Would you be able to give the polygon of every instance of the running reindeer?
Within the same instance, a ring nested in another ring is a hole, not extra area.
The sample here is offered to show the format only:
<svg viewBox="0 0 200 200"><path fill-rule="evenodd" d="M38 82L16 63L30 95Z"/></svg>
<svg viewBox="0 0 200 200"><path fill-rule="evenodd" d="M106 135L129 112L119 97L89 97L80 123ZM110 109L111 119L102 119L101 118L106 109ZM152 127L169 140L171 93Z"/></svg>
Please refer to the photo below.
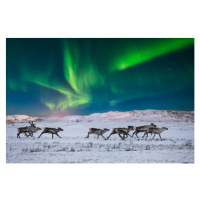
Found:
<svg viewBox="0 0 200 200"><path fill-rule="evenodd" d="M146 134L146 138L147 138L149 133L151 133L151 135L154 134L153 138L153 140L155 136L157 133L162 141L162 139L160 135L163 131L168 130L168 128L164 127L161 128L150 128L147 130L146 131L143 136L142 139Z"/></svg>
<svg viewBox="0 0 200 200"><path fill-rule="evenodd" d="M17 138L20 138L20 134L23 133L28 137L29 136L33 137L33 133L38 132L36 131L43 130L41 128L34 126L37 125L32 123L34 122L29 122L30 124L30 126L22 127L18 128ZM25 133L29 133L29 135L28 135Z"/></svg>
<svg viewBox="0 0 200 200"><path fill-rule="evenodd" d="M47 133L52 134L52 138L53 140L53 135L56 135L61 138L58 134L59 131L63 131L63 129L59 127L60 128L55 129L57 128L51 128L45 127L42 132L38 138L40 138L42 134Z"/></svg>
<svg viewBox="0 0 200 200"><path fill-rule="evenodd" d="M132 137L134 136L134 133L138 139L138 136L137 136L139 132L144 132L148 130L150 128L154 128L157 126L155 124L151 123L150 125L146 125L137 127L135 127L135 131L133 132Z"/></svg>
<svg viewBox="0 0 200 200"><path fill-rule="evenodd" d="M106 128L102 129L93 128L89 128L89 130L88 135L84 138L89 138L90 133L91 134L95 134L98 135L97 139L98 139L100 135L106 140L106 138L102 135L106 132L110 130Z"/></svg>
<svg viewBox="0 0 200 200"><path fill-rule="evenodd" d="M127 137L130 136L130 137L132 136L128 133L132 130L134 130L134 127L132 126L128 126L128 128L113 128L112 132L111 133L107 138L108 139L109 139L111 135L116 134L118 134L120 138L124 140L126 136ZM121 135L122 133L123 137Z"/></svg>

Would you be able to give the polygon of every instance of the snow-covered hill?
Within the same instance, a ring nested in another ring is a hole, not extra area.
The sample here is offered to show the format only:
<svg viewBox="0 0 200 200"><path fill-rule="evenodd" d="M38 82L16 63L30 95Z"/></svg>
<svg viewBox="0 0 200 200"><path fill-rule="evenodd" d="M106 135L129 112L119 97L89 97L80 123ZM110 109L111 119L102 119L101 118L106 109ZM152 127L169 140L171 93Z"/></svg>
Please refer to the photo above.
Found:
<svg viewBox="0 0 200 200"><path fill-rule="evenodd" d="M159 110L133 110L135 111L123 112L117 112L119 111L113 112L112 111L105 113L96 113L86 116L78 116L80 115L72 116L67 116L63 118L62 119L62 120L70 122L127 122L136 121L157 122L194 122L194 111L179 111Z"/></svg>
<svg viewBox="0 0 200 200"><path fill-rule="evenodd" d="M10 115L6 116L6 123L18 123L22 122L37 121L41 121L45 118L32 117L25 115Z"/></svg>
<svg viewBox="0 0 200 200"><path fill-rule="evenodd" d="M95 113L90 115L84 116L78 115L68 116L61 118L61 120L69 122L129 122L136 121L157 122L194 122L194 111L179 111L159 110L133 110L135 111L122 112L114 111L116 112L109 111L111 112L103 113ZM56 120L52 118L44 118L32 117L25 115L10 115L6 117L6 122L9 123L13 123L26 122L33 121L52 120Z"/></svg>

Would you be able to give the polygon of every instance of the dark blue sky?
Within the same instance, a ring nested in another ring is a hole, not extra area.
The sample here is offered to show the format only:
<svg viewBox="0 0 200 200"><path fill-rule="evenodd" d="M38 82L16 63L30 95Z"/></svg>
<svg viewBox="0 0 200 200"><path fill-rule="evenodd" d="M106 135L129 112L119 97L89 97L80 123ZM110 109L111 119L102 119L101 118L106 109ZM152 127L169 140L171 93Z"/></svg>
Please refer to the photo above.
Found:
<svg viewBox="0 0 200 200"><path fill-rule="evenodd" d="M14 114L25 114L33 116L43 116L57 114L63 115L78 114L90 114L96 112L119 111L127 111L145 109L194 110L194 39L105 39L6 39L6 101L7 115Z"/></svg>

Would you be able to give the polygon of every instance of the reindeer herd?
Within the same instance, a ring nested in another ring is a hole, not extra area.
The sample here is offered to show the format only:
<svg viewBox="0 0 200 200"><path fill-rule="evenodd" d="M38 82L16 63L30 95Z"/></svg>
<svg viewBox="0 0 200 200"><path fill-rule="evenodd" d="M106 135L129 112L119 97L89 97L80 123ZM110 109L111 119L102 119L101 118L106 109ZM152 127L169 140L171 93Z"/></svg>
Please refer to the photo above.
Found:
<svg viewBox="0 0 200 200"><path fill-rule="evenodd" d="M23 133L28 137L30 136L33 137L33 133L38 132L36 131L42 130L41 128L34 126L36 125L32 123L34 122L29 122L30 124L30 126L29 126L18 128L17 138L20 138L20 134ZM63 131L63 129L59 128L55 129L57 128L49 128L45 127L42 132L38 138L40 138L42 134L47 133L52 134L52 138L53 140L53 135L56 135L61 138L58 134L59 131ZM26 134L29 133L29 135Z"/></svg>
<svg viewBox="0 0 200 200"><path fill-rule="evenodd" d="M135 134L138 139L138 133L140 132L144 132L144 134L142 138L144 138L144 136L148 137L148 134L154 134L153 138L153 140L156 134L159 135L160 139L162 140L161 136L160 134L164 131L169 129L165 127L159 128L154 124L152 122L150 125L146 125L137 127L135 127L135 131L133 126L128 126L128 128L113 128L113 129L109 136L106 138L102 135L106 132L110 130L108 129L102 129L90 128L88 134L86 138L90 138L89 137L90 134L94 134L98 135L97 139L98 139L100 135L106 140L107 140L112 136L110 135L118 134L118 135L123 141L127 136L133 137ZM132 130L134 130L132 136L128 133Z"/></svg>
<svg viewBox="0 0 200 200"><path fill-rule="evenodd" d="M160 134L164 131L169 129L165 127L159 128L154 124L152 122L150 125L146 125L137 127L135 127L135 131L134 128L134 126L128 126L128 128L113 128L112 133L111 131L110 135L106 138L102 135L110 130L106 128L102 129L92 128L89 128L88 136L87 134L86 138L89 138L89 135L94 134L96 134L98 140L99 136L101 136L106 140L108 140L112 135L117 134L123 140L129 136L131 137L133 137L135 134L138 139L138 133L143 132L144 132L143 139L146 135L146 139L148 136L148 134L154 134L153 138L154 140L155 135L159 135L160 139L162 140L161 136ZM18 128L17 138L20 138L20 134L23 133L28 137L30 136L33 137L33 133L35 133L40 130L42 130L41 128L34 126L36 125L32 123L34 122L29 122L30 124L30 126L29 126ZM63 129L59 127L60 128L51 128L45 127L42 132L38 138L39 138L45 133L52 134L52 138L53 140L53 135L55 135L61 138L58 134L59 131L63 131ZM133 129L134 131L132 134L132 136L129 134Z"/></svg>

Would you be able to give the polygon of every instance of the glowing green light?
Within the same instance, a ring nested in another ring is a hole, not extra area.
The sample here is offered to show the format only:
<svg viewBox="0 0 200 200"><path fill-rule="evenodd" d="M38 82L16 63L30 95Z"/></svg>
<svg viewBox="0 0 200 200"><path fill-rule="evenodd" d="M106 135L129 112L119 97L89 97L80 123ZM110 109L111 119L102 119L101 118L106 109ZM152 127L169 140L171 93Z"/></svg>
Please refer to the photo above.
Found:
<svg viewBox="0 0 200 200"><path fill-rule="evenodd" d="M126 52L123 52L119 57L112 65L110 69L111 73L112 72L116 70L124 70L128 68L149 60L154 58L176 50L181 49L194 44L194 39L192 38L180 38L178 39L163 39L159 40L159 38L153 45L143 46L135 48L134 47Z"/></svg>
<svg viewBox="0 0 200 200"><path fill-rule="evenodd" d="M55 105L54 104L49 102L45 102L45 105L51 109L52 111L55 107Z"/></svg>
<svg viewBox="0 0 200 200"><path fill-rule="evenodd" d="M42 50L37 47L30 48L34 53L30 55L29 52L26 52L27 48L21 47L21 51L18 53L10 47L7 52L11 55L7 59L8 68L7 73L7 80L8 96L12 101L11 94L17 93L9 90L20 90L23 99L23 91L27 93L24 96L30 104L35 100L35 105L38 105L38 100L50 110L45 112L56 112L70 110L78 110L77 107L81 108L85 106L91 107L96 105L119 106L126 101L130 104L129 100L135 101L133 99L150 97L175 93L184 89L192 88L194 79L194 67L192 61L192 48L189 48L184 51L177 51L188 47L192 47L194 43L194 39L172 39L131 39L87 39L63 39L60 43L54 41L52 47L49 39L48 47L53 49L43 48L47 51L41 55ZM181 55L185 55L189 52L187 58L183 63ZM167 60L169 56L172 60ZM167 68L172 68L171 72ZM40 45L39 41L36 46ZM168 54L165 58L164 54ZM31 99L32 95L35 98Z"/></svg>
<svg viewBox="0 0 200 200"><path fill-rule="evenodd" d="M116 100L112 100L109 102L110 106L114 106L120 101Z"/></svg>

